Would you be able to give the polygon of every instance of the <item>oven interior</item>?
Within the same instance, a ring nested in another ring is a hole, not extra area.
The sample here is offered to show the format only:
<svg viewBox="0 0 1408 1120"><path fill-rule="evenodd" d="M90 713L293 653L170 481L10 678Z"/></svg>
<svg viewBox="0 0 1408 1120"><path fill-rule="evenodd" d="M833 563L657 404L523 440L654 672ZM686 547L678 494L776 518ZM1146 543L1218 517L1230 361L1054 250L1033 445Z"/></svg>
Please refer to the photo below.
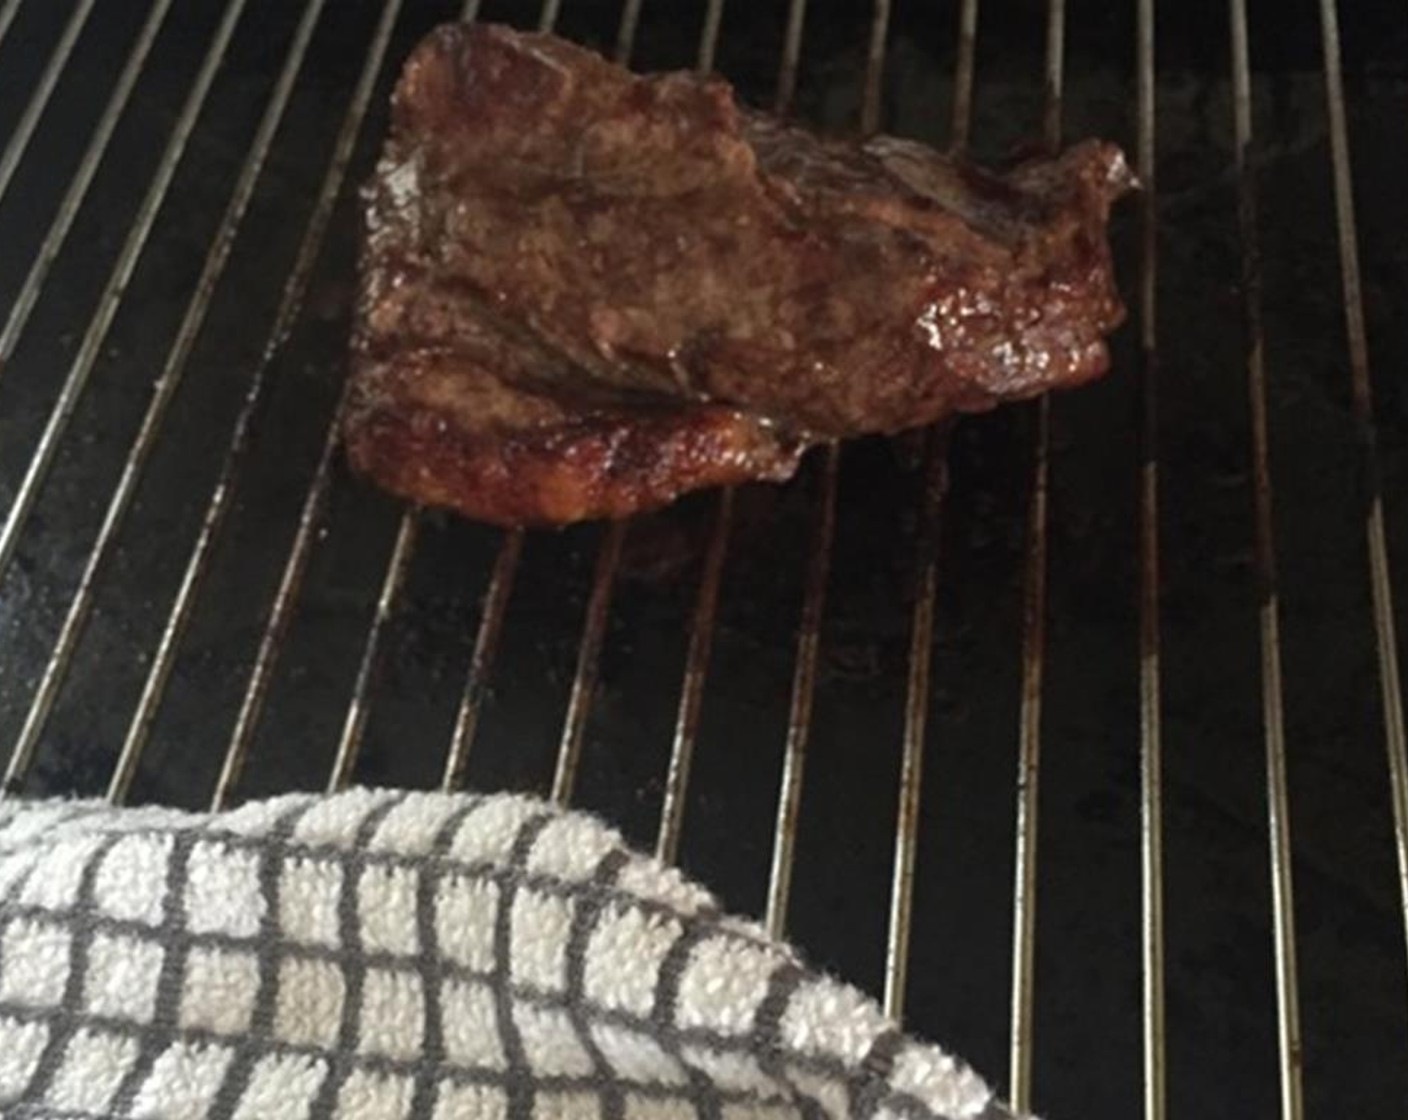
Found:
<svg viewBox="0 0 1408 1120"><path fill-rule="evenodd" d="M713 66L747 99L841 133L876 127L996 161L1022 146L1099 134L1124 144L1148 189L1120 209L1112 231L1130 311L1108 379L1074 393L961 421L950 430L813 452L794 484L697 495L632 523L516 534L401 505L348 475L335 442L358 230L356 189L374 161L397 66L421 33L465 11L444 0L201 0L197 3L0 0L0 755L9 796L78 795L201 807L329 783L532 790L599 813L800 944L813 961L876 993L914 1029L959 1051L1014 1096L1054 1117L1400 1116L1408 1099L1408 777L1399 668L1408 540L1408 10L1391 3L1096 0L482 0L468 15L555 30L648 69Z"/></svg>

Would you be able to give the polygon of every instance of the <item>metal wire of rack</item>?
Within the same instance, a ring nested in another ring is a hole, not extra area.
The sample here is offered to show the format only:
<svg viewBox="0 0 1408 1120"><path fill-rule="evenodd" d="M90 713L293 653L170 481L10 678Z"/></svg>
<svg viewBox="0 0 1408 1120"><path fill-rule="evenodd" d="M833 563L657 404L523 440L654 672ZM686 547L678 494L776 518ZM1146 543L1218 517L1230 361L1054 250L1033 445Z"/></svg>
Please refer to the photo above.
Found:
<svg viewBox="0 0 1408 1120"><path fill-rule="evenodd" d="M1134 159L1145 190L1139 202L1135 296L1137 573L1136 578L1138 953L1142 1114L1154 1120L1171 1113L1168 832L1165 777L1172 745L1165 713L1163 445L1159 163L1155 0L1133 0ZM1259 202L1253 36L1245 0L1228 0L1233 148L1248 414L1253 556L1258 626L1270 946L1274 983L1278 1109L1289 1120L1308 1114L1304 1051L1316 1025L1303 1018L1291 774L1273 474L1263 217ZM185 560L152 650L141 652L141 686L102 784L109 799L126 800L139 773L238 496L289 340L307 319L310 288L352 188L355 153L365 148L376 95L390 76L410 3L381 1L263 344L217 447L224 447L194 538L177 549ZM144 412L128 446L73 585L62 588L61 620L32 683L21 681L22 716L6 761L5 791L23 793L65 688L70 685L101 590L196 351L325 15L324 0L308 0L297 19ZM1337 2L1319 0L1319 31L1355 447L1363 479L1363 524L1401 940L1408 935L1408 759L1393 589L1392 526L1374 398ZM1032 1063L1045 1038L1038 1027L1041 774L1047 689L1051 496L1063 454L1056 438L1063 402L1032 405L1030 474L1026 477L1011 890L1006 1087L1020 1109L1042 1099ZM942 760L932 721L944 592L947 437L933 433L925 446L912 508L915 580L905 609L903 707L896 763L881 985L887 1011L899 1018L909 1010L926 771ZM104 345L162 215L247 7L246 0L225 4L77 348L5 504L0 540L0 580L15 578L26 535L43 512L50 471L71 452L80 401L104 363ZM778 764L762 916L772 933L790 930L789 916L826 627L847 457L835 444L819 453L806 512L807 542L790 657L790 690ZM338 483L339 396L328 414L274 589L256 629L257 639L208 801L217 809L238 796ZM741 497L731 489L709 499L653 836L661 857L680 856L731 554L736 550ZM169 18L170 0L152 0L6 314L0 363L15 357L69 242ZM575 800L613 612L636 527L615 522L596 544L547 794L563 803ZM376 688L424 536L427 514L402 510L371 598L325 784L337 789L357 779ZM457 789L467 778L532 536L513 530L497 537L437 783ZM0 204L5 202L93 12L92 0L76 1L0 153ZM949 142L962 152L973 135L980 1L939 6L955 27ZM862 134L883 126L892 0L873 0L855 106ZM1066 0L1047 0L1042 74L1044 141L1054 148L1062 140L1068 15ZM806 0L786 5L771 100L778 113L794 111L802 78L810 12ZM691 62L707 72L719 62L730 15L723 0L706 0ZM651 4L624 0L610 42L617 60L630 63ZM20 0L0 6L0 47L26 16ZM557 28L565 5L544 0L534 13L540 30ZM440 16L479 19L481 3L473 1Z"/></svg>

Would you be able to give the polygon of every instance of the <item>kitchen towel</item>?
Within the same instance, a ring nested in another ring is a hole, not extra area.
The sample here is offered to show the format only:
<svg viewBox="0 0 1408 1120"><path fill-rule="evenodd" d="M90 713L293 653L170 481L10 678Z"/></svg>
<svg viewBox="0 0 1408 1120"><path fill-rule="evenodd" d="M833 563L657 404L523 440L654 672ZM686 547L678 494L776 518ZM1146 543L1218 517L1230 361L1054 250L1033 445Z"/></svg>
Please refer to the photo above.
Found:
<svg viewBox="0 0 1408 1120"><path fill-rule="evenodd" d="M957 1058L902 1033L864 993L815 971L753 923L726 916L710 894L673 869L629 849L618 834L594 818L522 796L354 790L329 796L291 795L212 815L77 802L0 803L0 1117L310 1120L1012 1120L981 1078Z"/></svg>

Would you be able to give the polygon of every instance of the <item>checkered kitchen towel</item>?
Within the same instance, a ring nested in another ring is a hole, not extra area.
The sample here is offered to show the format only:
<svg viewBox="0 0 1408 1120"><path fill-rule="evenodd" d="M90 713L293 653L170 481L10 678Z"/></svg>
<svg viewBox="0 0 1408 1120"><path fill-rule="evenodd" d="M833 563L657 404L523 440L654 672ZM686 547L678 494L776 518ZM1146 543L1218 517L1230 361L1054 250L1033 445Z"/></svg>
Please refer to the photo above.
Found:
<svg viewBox="0 0 1408 1120"><path fill-rule="evenodd" d="M676 872L626 849L618 835L593 819L522 797L354 791L330 797L290 796L211 816L74 803L0 806L0 1117L292 1120L1011 1120L978 1076L947 1053L903 1036L862 993L803 968L796 955L751 924L722 916L712 896Z"/></svg>

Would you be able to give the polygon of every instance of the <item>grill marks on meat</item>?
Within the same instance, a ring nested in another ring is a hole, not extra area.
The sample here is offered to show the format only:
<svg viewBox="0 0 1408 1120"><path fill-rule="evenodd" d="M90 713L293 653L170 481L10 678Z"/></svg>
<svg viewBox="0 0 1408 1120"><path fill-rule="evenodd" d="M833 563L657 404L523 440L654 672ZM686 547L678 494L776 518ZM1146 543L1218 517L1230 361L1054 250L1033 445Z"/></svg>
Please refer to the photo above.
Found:
<svg viewBox="0 0 1408 1120"><path fill-rule="evenodd" d="M561 39L488 25L450 25L433 32L409 58L394 97L390 140L365 195L367 224L346 436L353 465L396 494L503 524L542 524L631 514L700 487L790 476L804 447L821 439L903 429L1099 376L1109 364L1103 336L1123 318L1105 239L1108 207L1132 182L1118 149L1093 141L999 177L951 161L916 143L881 136L860 145L826 140L738 106L724 81L685 73L639 77Z"/></svg>

